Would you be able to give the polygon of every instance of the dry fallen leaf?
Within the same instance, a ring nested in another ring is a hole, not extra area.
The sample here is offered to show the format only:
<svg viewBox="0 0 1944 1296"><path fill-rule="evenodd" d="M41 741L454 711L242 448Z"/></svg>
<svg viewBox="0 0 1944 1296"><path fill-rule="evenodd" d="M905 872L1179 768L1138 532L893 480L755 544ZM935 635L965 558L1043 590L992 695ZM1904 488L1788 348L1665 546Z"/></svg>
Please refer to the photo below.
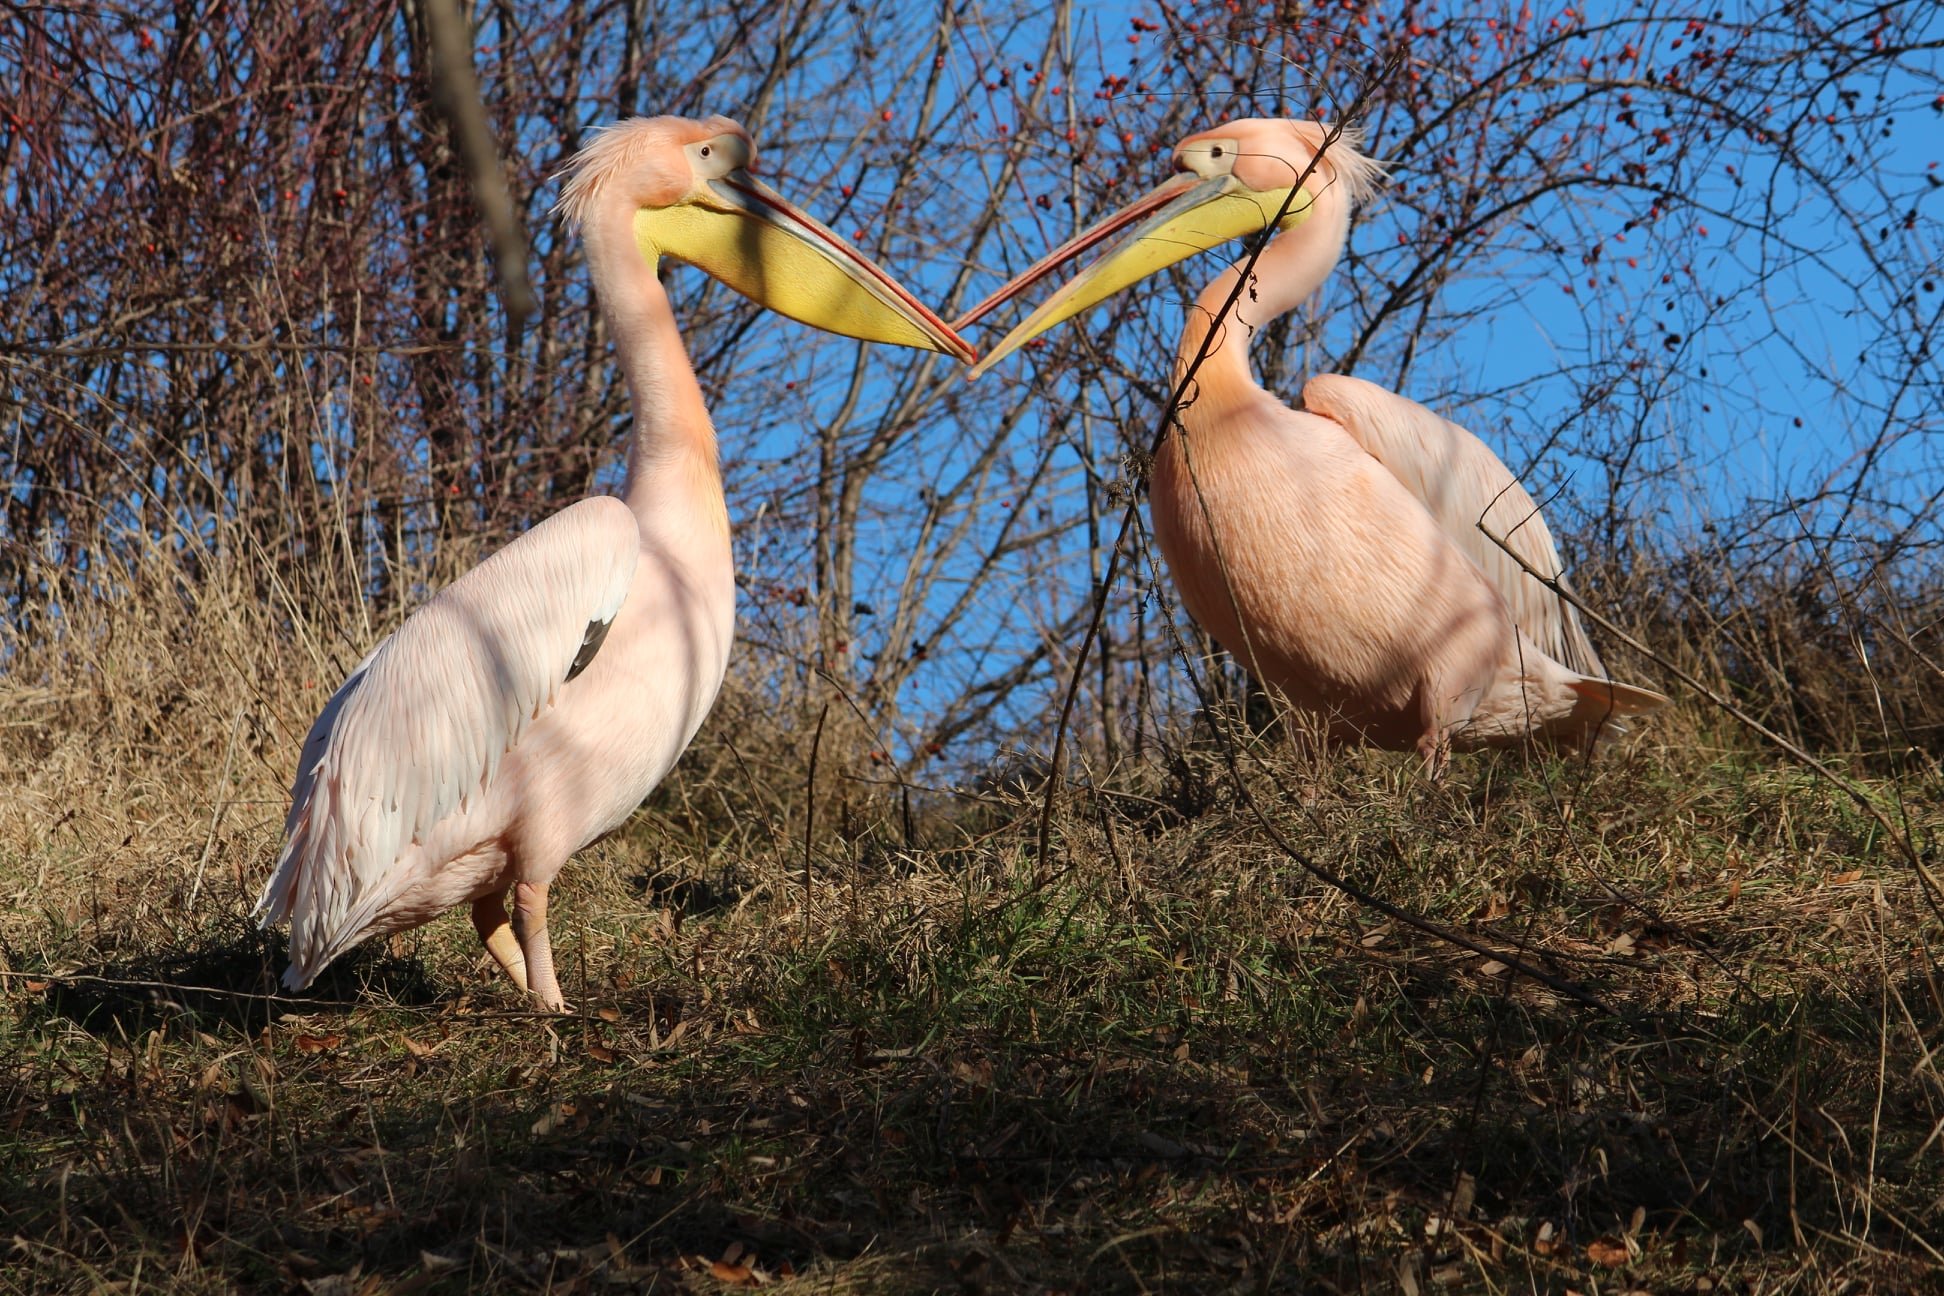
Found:
<svg viewBox="0 0 1944 1296"><path fill-rule="evenodd" d="M710 1272L713 1277L720 1281L733 1286L753 1286L756 1281L750 1266L741 1264L729 1264L719 1260L710 1263Z"/></svg>
<svg viewBox="0 0 1944 1296"><path fill-rule="evenodd" d="M1624 1241L1608 1236L1602 1236L1587 1244L1586 1251L1588 1257L1593 1263L1608 1267L1616 1267L1626 1264L1631 1258L1629 1249Z"/></svg>
<svg viewBox="0 0 1944 1296"><path fill-rule="evenodd" d="M587 1055L594 1061L605 1064L613 1064L616 1060L617 1054L611 1049L601 1044L592 1044L587 1047Z"/></svg>
<svg viewBox="0 0 1944 1296"><path fill-rule="evenodd" d="M1857 882L1861 877L1863 872L1859 869L1852 869L1836 875L1829 880L1834 885L1843 885Z"/></svg>
<svg viewBox="0 0 1944 1296"><path fill-rule="evenodd" d="M299 1034L294 1037L293 1045L300 1054L315 1054L335 1049L344 1042L343 1034L334 1033L325 1035L317 1035Z"/></svg>
<svg viewBox="0 0 1944 1296"><path fill-rule="evenodd" d="M25 982L25 988L32 993L37 993L44 992L49 986L51 982L44 980L29 980Z"/></svg>
<svg viewBox="0 0 1944 1296"><path fill-rule="evenodd" d="M302 1285L309 1296L355 1296L366 1288L361 1279L362 1265L354 1265L350 1271L340 1274L329 1275L303 1280Z"/></svg>
<svg viewBox="0 0 1944 1296"><path fill-rule="evenodd" d="M531 1129L532 1134L537 1137L545 1137L563 1126L578 1113L576 1104L562 1102L555 1104L532 1124Z"/></svg>
<svg viewBox="0 0 1944 1296"><path fill-rule="evenodd" d="M619 1010L611 1006L604 1006L598 1010L597 1015L601 1020L610 1023L620 1022L621 1014Z"/></svg>

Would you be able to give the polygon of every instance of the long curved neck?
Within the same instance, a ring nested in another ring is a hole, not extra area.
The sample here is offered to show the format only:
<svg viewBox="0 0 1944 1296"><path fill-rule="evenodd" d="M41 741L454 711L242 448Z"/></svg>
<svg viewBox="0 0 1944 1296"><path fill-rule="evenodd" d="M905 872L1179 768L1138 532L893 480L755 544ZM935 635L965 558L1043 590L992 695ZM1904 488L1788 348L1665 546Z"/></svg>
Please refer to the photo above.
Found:
<svg viewBox="0 0 1944 1296"><path fill-rule="evenodd" d="M1294 308L1322 287L1337 263L1347 239L1349 209L1326 192L1310 219L1277 236L1256 260L1250 281L1236 292L1246 259L1227 268L1201 291L1186 323L1177 353L1177 373L1183 372L1201 353L1212 326L1218 331L1195 375L1200 398L1256 390L1247 351L1256 331Z"/></svg>
<svg viewBox="0 0 1944 1296"><path fill-rule="evenodd" d="M599 304L630 390L634 420L623 498L640 518L693 507L728 528L715 431L675 321L672 308L653 266L636 245L631 205L616 204L588 222L584 232L587 259Z"/></svg>

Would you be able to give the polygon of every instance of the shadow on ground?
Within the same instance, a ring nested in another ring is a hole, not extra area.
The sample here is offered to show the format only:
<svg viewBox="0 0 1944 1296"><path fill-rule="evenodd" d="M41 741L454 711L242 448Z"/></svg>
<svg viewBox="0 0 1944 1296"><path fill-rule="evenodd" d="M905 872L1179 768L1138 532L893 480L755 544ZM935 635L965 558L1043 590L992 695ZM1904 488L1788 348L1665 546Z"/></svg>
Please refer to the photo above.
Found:
<svg viewBox="0 0 1944 1296"><path fill-rule="evenodd" d="M842 1290L1388 1290L1406 1270L1456 1292L1489 1278L1537 1291L1583 1290L1586 1275L1676 1291L1767 1272L1769 1247L1801 1226L1851 1226L1881 1257L1874 1289L1891 1291L1927 1257L1907 1213L1940 1185L1917 1146L1934 1093L1892 1076L1881 1095L1855 1081L1878 1026L1862 995L1747 1000L1724 1014L1644 1013L1616 1022L1543 1001L1474 994L1447 978L1404 978L1398 1003L1298 1039L1199 1019L1175 1028L1032 1037L941 1012L875 1020L806 1016L782 1031L747 1026L746 1009L712 1016L688 1000L648 985L552 1023L459 1012L398 1014L396 1006L434 997L413 963L372 956L317 1002L342 1015L324 1039L236 1017L223 988L255 992L280 957L271 945L217 944L189 956L102 970L166 985L151 995L65 988L46 1010L129 1042L84 1059L16 1039L2 1209L36 1265L69 1255L107 1264L135 1244L175 1271L227 1283L354 1291L371 1275L431 1288L705 1290L815 1273ZM776 985L772 993L865 1006L853 990ZM1876 1211L1865 1233L1855 1194L1873 1177ZM1907 1004L1931 1002L1920 976L1894 987ZM1885 1138L1866 1147L1874 1109Z"/></svg>
<svg viewBox="0 0 1944 1296"><path fill-rule="evenodd" d="M294 1013L348 1012L376 1001L417 1008L437 1002L441 996L416 958L399 957L375 941L333 964L299 995L284 991L278 980L288 961L288 940L283 932L263 932L241 923L202 937L183 948L82 965L48 975L43 1011L93 1033L128 1039L171 1024L187 1024L207 1029L222 1025L250 1033Z"/></svg>

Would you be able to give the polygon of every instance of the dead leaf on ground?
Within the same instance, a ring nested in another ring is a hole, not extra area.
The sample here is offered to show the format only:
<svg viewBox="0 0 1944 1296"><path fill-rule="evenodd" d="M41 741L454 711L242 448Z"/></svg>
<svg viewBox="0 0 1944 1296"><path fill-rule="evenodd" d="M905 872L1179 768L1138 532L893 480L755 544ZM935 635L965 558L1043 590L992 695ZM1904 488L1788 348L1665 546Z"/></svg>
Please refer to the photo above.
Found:
<svg viewBox="0 0 1944 1296"><path fill-rule="evenodd" d="M1616 1267L1624 1265L1630 1261L1631 1254L1625 1242L1610 1236L1602 1236L1588 1243L1586 1248L1587 1256L1593 1263L1608 1267Z"/></svg>
<svg viewBox="0 0 1944 1296"><path fill-rule="evenodd" d="M362 1265L354 1265L349 1272L303 1280L302 1287L311 1296L360 1296L376 1288L381 1280L381 1276L376 1274L361 1278Z"/></svg>
<svg viewBox="0 0 1944 1296"><path fill-rule="evenodd" d="M293 1040L293 1046L299 1053L312 1055L336 1049L344 1042L344 1035L337 1033L321 1035L297 1034Z"/></svg>
<svg viewBox="0 0 1944 1296"><path fill-rule="evenodd" d="M1845 885L1857 882L1862 876L1862 871L1858 869L1853 869L1838 874L1828 879L1832 885Z"/></svg>
<svg viewBox="0 0 1944 1296"><path fill-rule="evenodd" d="M742 1287L761 1285L761 1280L757 1273L750 1265L737 1263L733 1264L719 1260L710 1262L709 1271L712 1277L728 1285Z"/></svg>
<svg viewBox="0 0 1944 1296"><path fill-rule="evenodd" d="M587 1047L586 1051L589 1058L599 1063L612 1065L616 1060L618 1056L613 1049L601 1044L592 1044Z"/></svg>
<svg viewBox="0 0 1944 1296"><path fill-rule="evenodd" d="M537 1137L544 1137L553 1133L577 1115L578 1109L575 1104L562 1102L553 1104L549 1110L534 1121L531 1127L532 1134Z"/></svg>

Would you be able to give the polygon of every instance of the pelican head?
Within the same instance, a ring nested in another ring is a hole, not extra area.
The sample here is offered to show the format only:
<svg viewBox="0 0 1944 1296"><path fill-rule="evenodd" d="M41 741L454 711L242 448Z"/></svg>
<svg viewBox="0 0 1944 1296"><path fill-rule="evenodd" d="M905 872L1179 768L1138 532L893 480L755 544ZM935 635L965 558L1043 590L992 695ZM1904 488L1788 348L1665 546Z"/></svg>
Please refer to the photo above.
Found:
<svg viewBox="0 0 1944 1296"><path fill-rule="evenodd" d="M745 128L720 115L702 121L665 116L627 119L602 128L567 165L556 212L591 232L602 219L625 218L641 255L652 264L665 255L689 263L761 305L816 328L846 336L941 352L970 363L975 353L947 324L851 245L752 175L756 150Z"/></svg>
<svg viewBox="0 0 1944 1296"><path fill-rule="evenodd" d="M1158 187L1053 250L956 321L953 328L965 328L1002 303L1042 281L1067 262L1106 244L1108 249L1094 264L1056 291L985 355L971 372L974 378L1029 340L1132 285L1189 256L1265 230L1290 230L1326 212L1339 211L1346 222L1349 210L1371 192L1383 173L1379 164L1357 151L1357 134L1316 122L1273 118L1240 119L1186 137L1173 150L1174 175Z"/></svg>

